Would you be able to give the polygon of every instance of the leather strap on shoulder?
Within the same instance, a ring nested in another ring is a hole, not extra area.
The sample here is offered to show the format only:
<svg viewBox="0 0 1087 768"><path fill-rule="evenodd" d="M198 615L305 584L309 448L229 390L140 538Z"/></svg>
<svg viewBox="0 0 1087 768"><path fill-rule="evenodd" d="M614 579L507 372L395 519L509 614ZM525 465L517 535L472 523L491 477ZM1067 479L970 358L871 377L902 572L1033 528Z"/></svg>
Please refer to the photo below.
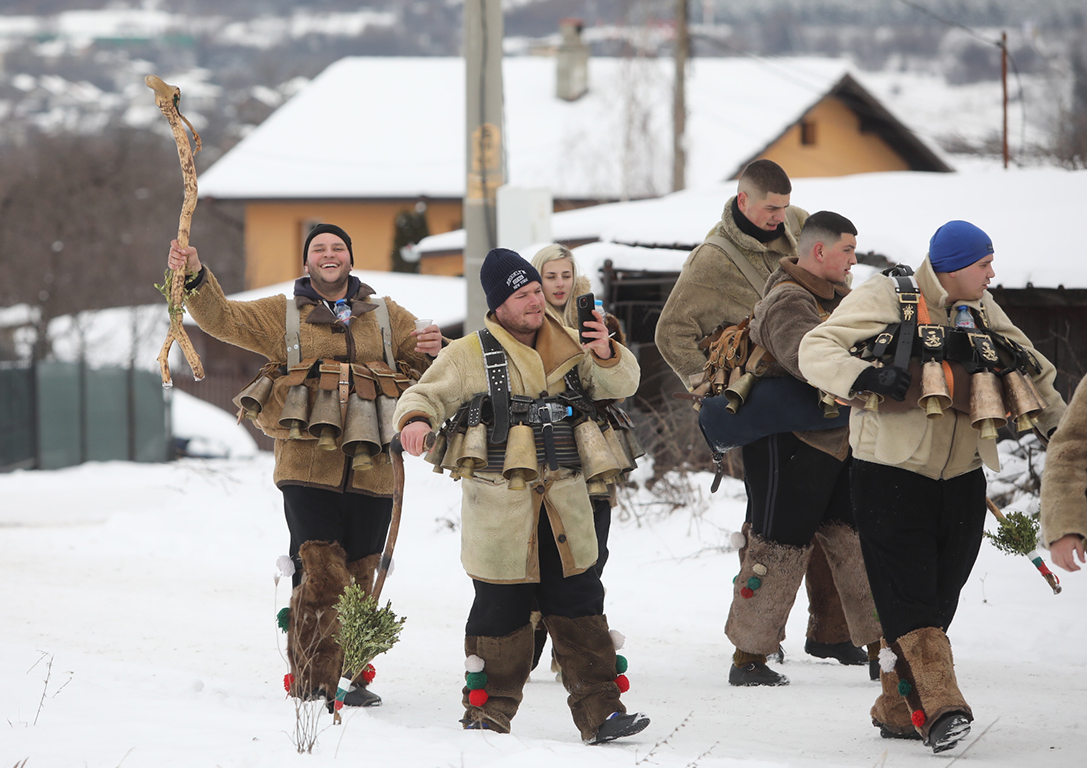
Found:
<svg viewBox="0 0 1087 768"><path fill-rule="evenodd" d="M483 329L477 331L483 353L483 357L494 421L490 442L494 444L501 444L507 441L510 424L510 389L508 373L508 363L505 350L489 330Z"/></svg>

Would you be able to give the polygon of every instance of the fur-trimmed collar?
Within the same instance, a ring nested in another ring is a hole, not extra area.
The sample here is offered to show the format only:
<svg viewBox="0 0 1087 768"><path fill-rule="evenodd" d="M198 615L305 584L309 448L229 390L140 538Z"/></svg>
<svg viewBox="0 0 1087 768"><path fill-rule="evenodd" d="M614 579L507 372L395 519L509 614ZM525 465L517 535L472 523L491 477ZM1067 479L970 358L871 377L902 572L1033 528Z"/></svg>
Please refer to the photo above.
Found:
<svg viewBox="0 0 1087 768"><path fill-rule="evenodd" d="M311 284L310 277L304 276L296 280L294 286L294 294L296 306L300 309L306 306L314 305L314 309L307 317L305 322L315 324L333 324L338 320L328 307L324 298L317 293ZM366 301L374 293L374 289L351 274L349 277L346 298L351 307L353 316L359 316L377 308L376 304Z"/></svg>
<svg viewBox="0 0 1087 768"><path fill-rule="evenodd" d="M797 257L785 257L779 263L779 267L787 276L820 299L829 300L833 299L835 295L846 296L851 290L848 284L840 283L833 283L817 276L799 266ZM786 278L782 278L772 283L775 284ZM768 283L767 290L772 286Z"/></svg>
<svg viewBox="0 0 1087 768"><path fill-rule="evenodd" d="M782 253L796 253L796 242L794 234L790 231L788 226L783 226L783 234L767 243L763 243L742 231L736 223L732 214L732 208L737 196L733 196L725 204L721 219L715 228L715 232L735 243L740 249L756 252L776 251Z"/></svg>
<svg viewBox="0 0 1087 768"><path fill-rule="evenodd" d="M544 322L537 333L534 347L528 347L513 337L497 320L493 312L488 312L484 323L502 346L525 378L525 383L542 390L557 382L582 359L584 351L563 325L548 314L544 313ZM533 383L530 373L534 368L543 379Z"/></svg>

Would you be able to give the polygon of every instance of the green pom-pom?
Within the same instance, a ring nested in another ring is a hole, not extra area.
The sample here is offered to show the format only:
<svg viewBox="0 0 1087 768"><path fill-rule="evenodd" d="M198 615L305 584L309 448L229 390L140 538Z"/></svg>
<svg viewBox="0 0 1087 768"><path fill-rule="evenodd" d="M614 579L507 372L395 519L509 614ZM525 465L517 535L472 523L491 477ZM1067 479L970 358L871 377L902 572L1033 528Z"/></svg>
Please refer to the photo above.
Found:
<svg viewBox="0 0 1087 768"><path fill-rule="evenodd" d="M628 662L625 657L621 655L616 655L616 668L617 674L623 674L627 672L628 668Z"/></svg>
<svg viewBox="0 0 1087 768"><path fill-rule="evenodd" d="M898 684L898 691L900 695L904 696L908 696L913 690L912 686L909 682L904 680L900 680Z"/></svg>
<svg viewBox="0 0 1087 768"><path fill-rule="evenodd" d="M469 690L477 690L485 688L488 680L486 672L475 672L473 673L466 673L466 685Z"/></svg>
<svg viewBox="0 0 1087 768"><path fill-rule="evenodd" d="M761 587L761 579L755 576L749 577L746 583L749 588L753 590L756 590Z"/></svg>
<svg viewBox="0 0 1087 768"><path fill-rule="evenodd" d="M290 612L290 607L283 607L277 614L276 619L278 627L285 633L288 632Z"/></svg>

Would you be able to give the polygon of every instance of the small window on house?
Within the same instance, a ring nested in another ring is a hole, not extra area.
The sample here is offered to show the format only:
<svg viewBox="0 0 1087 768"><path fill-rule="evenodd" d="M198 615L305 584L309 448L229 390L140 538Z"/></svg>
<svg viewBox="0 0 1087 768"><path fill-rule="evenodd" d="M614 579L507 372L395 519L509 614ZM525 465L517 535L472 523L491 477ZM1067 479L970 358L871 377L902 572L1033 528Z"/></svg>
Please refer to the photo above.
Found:
<svg viewBox="0 0 1087 768"><path fill-rule="evenodd" d="M803 120L800 126L800 135L801 145L806 146L811 146L816 144L816 125L814 121Z"/></svg>

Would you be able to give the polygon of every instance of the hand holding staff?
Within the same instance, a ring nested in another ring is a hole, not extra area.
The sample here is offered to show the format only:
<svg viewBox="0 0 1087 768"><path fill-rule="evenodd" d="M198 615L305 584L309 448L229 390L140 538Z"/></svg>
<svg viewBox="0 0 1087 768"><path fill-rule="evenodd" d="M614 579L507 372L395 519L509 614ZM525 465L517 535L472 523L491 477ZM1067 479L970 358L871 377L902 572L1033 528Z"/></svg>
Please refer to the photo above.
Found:
<svg viewBox="0 0 1087 768"><path fill-rule="evenodd" d="M195 152L201 149L200 137L191 124L179 113L180 89L167 84L155 75L147 75L144 82L154 91L156 104L169 122L175 139L184 180L185 194L180 216L177 240L182 249L188 246L192 215L197 204L197 184L193 153L188 136L181 122L191 131L196 143ZM158 357L164 387L172 386L168 357L172 343L176 340L181 348L196 380L201 380L204 376L203 366L182 324L184 289L187 270L183 267L170 271L166 288L170 321L170 330Z"/></svg>

